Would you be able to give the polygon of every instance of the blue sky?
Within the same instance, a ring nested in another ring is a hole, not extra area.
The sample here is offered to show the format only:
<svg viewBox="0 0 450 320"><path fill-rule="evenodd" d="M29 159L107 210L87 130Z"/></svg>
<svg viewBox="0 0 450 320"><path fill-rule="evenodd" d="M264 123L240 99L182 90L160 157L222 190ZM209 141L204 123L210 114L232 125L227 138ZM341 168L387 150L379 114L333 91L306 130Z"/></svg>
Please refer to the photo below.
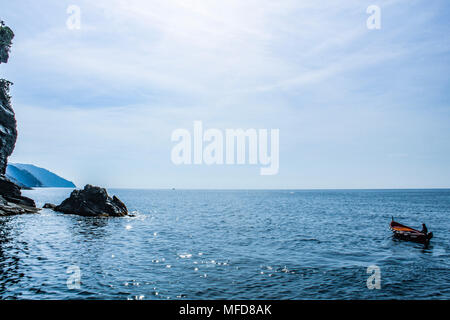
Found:
<svg viewBox="0 0 450 320"><path fill-rule="evenodd" d="M31 163L51 170L81 185L88 183L111 187L166 188L387 188L450 187L450 69L450 6L447 1L386 0L382 1L270 1L264 0L234 1L130 1L112 0L30 1L2 1L0 16L16 33L9 64L0 66L1 76L15 82L11 92L18 122L19 136L11 162ZM175 166L170 159L172 131L178 128L192 129L194 120L201 120L206 128L276 128L280 130L280 168L278 176L259 176L259 166ZM381 8L381 30L368 30L366 8L373 3ZM69 30L66 26L68 5L78 5L81 10L81 30Z"/></svg>

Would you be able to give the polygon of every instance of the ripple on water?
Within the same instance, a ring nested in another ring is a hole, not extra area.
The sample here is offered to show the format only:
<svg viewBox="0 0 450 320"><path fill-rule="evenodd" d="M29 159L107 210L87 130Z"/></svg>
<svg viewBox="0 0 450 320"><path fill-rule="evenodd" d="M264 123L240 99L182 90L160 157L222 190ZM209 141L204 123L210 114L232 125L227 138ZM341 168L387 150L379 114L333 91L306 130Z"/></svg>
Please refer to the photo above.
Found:
<svg viewBox="0 0 450 320"><path fill-rule="evenodd" d="M123 190L117 189L112 191L130 207L131 216L117 219L89 218L60 214L44 209L40 214L0 218L0 298L49 299L303 299L359 299L450 298L449 240L444 236L450 227L447 214L450 210L450 190L422 191L418 190L400 191L247 191ZM425 219L429 228L435 235L430 246L426 248L420 245L393 241L387 226L391 215L413 226L418 225ZM60 203L71 190L38 189L23 192L40 203ZM367 266L373 264L380 266L382 278L382 290L367 290ZM81 289L69 290L66 281L70 275L67 271L70 266L79 266L81 273Z"/></svg>

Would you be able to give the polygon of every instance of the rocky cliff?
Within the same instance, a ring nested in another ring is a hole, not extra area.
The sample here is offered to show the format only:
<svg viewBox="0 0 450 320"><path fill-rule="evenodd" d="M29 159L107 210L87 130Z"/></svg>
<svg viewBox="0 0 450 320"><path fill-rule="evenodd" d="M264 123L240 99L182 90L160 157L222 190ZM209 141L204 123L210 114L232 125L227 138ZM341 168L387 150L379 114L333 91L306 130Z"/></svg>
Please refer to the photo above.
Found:
<svg viewBox="0 0 450 320"><path fill-rule="evenodd" d="M7 160L13 151L17 137L16 121L14 111L11 105L9 92L9 88L12 83L4 79L0 79L0 216L5 215L28 213L36 212L35 204L33 200L22 196L19 186L10 181L5 177L5 173L7 164ZM14 35L13 31L0 20L0 64L8 62L9 57L9 53Z"/></svg>
<svg viewBox="0 0 450 320"><path fill-rule="evenodd" d="M6 169L7 159L12 152L13 151L17 136L16 123L13 110L10 101L9 88L12 83L4 79L0 79L0 174L4 174ZM3 21L0 21L0 64L8 62L9 52L14 34L10 28L4 25Z"/></svg>

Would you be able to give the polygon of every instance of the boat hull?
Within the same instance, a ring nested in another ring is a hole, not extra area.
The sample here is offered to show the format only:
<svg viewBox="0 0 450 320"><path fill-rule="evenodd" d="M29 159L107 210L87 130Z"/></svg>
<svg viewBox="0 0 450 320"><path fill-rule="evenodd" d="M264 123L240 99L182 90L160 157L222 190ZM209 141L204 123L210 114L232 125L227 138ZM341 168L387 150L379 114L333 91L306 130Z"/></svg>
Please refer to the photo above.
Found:
<svg viewBox="0 0 450 320"><path fill-rule="evenodd" d="M397 222L393 221L391 221L390 226L390 228L393 233L394 238L402 240L415 242L424 244L429 243L429 242L433 236L433 232L425 233L424 233L415 229L405 226Z"/></svg>

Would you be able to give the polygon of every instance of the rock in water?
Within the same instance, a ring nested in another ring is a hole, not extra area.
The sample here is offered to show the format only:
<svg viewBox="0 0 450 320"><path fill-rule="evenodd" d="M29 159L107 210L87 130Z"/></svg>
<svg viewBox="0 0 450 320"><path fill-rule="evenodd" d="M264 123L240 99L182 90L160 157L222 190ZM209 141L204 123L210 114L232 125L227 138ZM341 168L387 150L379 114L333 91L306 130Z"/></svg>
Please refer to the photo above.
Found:
<svg viewBox="0 0 450 320"><path fill-rule="evenodd" d="M19 204L31 207L35 207L35 204L33 200L28 198L21 195L20 187L15 184L7 179L3 178L5 177L0 177L0 196L4 198L5 200Z"/></svg>
<svg viewBox="0 0 450 320"><path fill-rule="evenodd" d="M0 175L0 216L12 215L28 213L35 213L39 211L35 206L35 202L31 199L28 198L21 195L20 187L10 181L2 175Z"/></svg>
<svg viewBox="0 0 450 320"><path fill-rule="evenodd" d="M72 214L84 216L127 216L128 211L124 203L115 196L109 197L105 188L94 186L87 184L83 190L73 190L70 197L63 201L60 205L56 206L54 210L68 214Z"/></svg>
<svg viewBox="0 0 450 320"><path fill-rule="evenodd" d="M16 121L14 111L11 105L9 93L9 88L12 83L4 79L0 79L0 216L27 213L34 213L38 211L35 207L34 201L21 195L20 187L9 180L5 177L5 172L7 164L7 158L10 156L14 149L17 136ZM0 21L0 63L7 63L9 56L9 52L14 34L10 28L4 25L3 21Z"/></svg>
<svg viewBox="0 0 450 320"><path fill-rule="evenodd" d="M44 208L51 209L55 210L56 206L55 204L47 203L45 203L43 207Z"/></svg>

